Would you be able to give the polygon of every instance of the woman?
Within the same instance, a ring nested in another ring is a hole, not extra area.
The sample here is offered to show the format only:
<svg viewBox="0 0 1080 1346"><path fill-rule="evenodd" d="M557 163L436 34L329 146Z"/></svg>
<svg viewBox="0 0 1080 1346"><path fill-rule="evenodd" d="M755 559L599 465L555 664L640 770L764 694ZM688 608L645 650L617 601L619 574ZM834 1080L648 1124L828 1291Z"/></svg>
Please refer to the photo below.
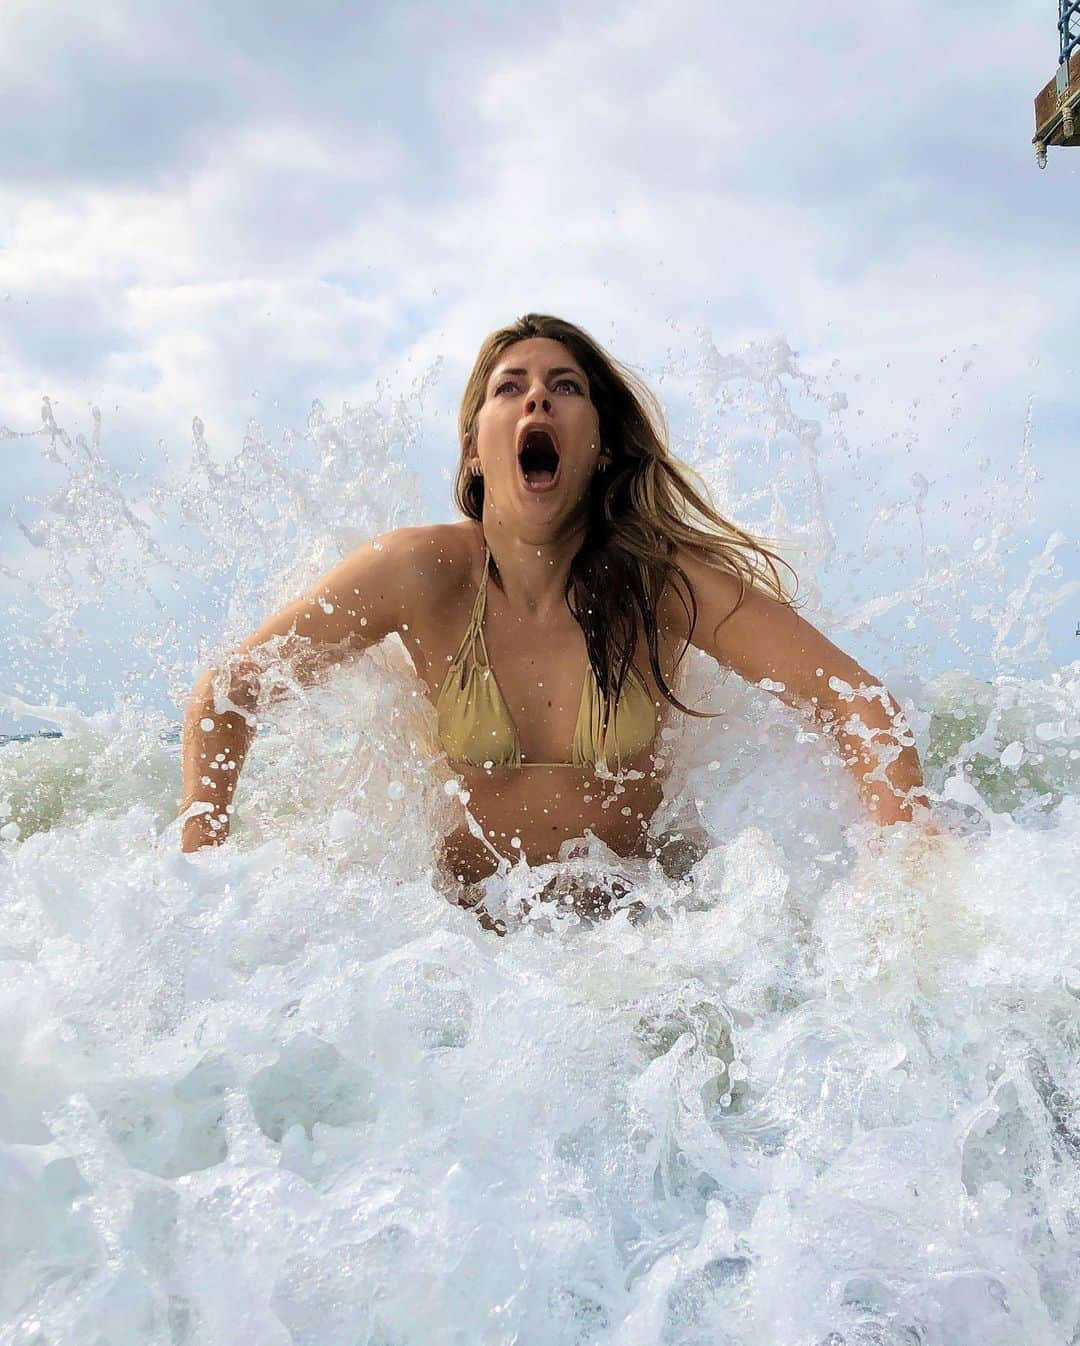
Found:
<svg viewBox="0 0 1080 1346"><path fill-rule="evenodd" d="M467 796L473 831L465 816L443 845L447 872L471 886L496 871L500 857L537 864L557 859L563 843L590 831L620 855L647 854L649 820L660 801L662 782L652 752L663 722L674 710L695 715L671 689L679 662L691 644L805 712L832 734L872 816L884 824L926 816L921 769L910 732L884 688L796 613L781 581L773 553L717 514L665 446L662 413L650 392L579 327L550 316L528 315L486 339L466 386L459 418L461 453L455 492L463 523L401 529L359 548L301 598L272 617L194 689L185 722L183 849L190 851L226 839L237 775L254 732L262 672L271 660L286 659L294 680L310 681L328 665L399 633L438 712L439 737Z"/></svg>

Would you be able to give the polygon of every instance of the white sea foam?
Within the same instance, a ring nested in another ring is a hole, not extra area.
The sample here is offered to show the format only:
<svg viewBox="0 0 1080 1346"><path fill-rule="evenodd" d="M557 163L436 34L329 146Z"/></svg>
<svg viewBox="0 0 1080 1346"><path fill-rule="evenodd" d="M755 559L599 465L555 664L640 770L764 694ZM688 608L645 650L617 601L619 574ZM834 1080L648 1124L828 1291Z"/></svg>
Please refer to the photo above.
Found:
<svg viewBox="0 0 1080 1346"><path fill-rule="evenodd" d="M441 1343L790 1346L1051 1346L1080 1339L1080 921L1078 915L1080 667L1049 667L1038 634L1060 592L1040 540L1017 597L999 582L1009 525L991 510L977 555L925 554L922 572L897 594L862 593L824 615L837 632L902 609L991 657L990 673L923 676L897 636L884 676L909 705L940 809L956 832L927 854L898 828L874 845L841 769L815 733L761 690L717 682L708 660L692 660L684 689L727 714L668 742L673 774L656 826L687 837L683 868L621 861L598 844L559 865L515 868L488 886L509 927L500 940L444 899L431 879L437 838L459 808L403 648L391 642L320 691L281 706L253 748L229 846L187 858L176 847L176 742L146 683L94 714L37 705L64 736L0 747L0 857L0 1341L15 1343ZM234 462L215 465L198 428L195 475L147 500L125 497L96 442L81 458L56 435L44 442L104 490L90 518L71 491L64 510L26 520L41 546L34 582L52 640L73 640L72 594L103 611L138 571L150 616L131 648L177 696L189 685L195 634L233 638L360 536L415 517L415 497L398 459L410 418L367 410L324 416L279 457L254 434ZM706 348L697 385L700 425L718 447L689 452L728 507L792 541L813 603L834 553L821 460L846 448L797 401L839 418L835 392L806 385L783 343L726 357ZM581 873L631 890L610 920L586 922L536 895ZM172 583L225 589L226 607L168 608ZM776 480L739 485L752 449ZM956 624L963 589L978 612Z"/></svg>

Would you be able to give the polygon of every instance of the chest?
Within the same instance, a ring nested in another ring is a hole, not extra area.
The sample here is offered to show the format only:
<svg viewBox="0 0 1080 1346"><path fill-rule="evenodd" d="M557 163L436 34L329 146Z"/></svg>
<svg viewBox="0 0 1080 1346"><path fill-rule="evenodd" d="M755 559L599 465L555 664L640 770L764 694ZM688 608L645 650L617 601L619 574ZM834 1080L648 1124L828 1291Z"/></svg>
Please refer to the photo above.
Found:
<svg viewBox="0 0 1080 1346"><path fill-rule="evenodd" d="M568 611L548 620L520 618L502 608L499 597L488 597L480 626L484 645L477 641L471 647L476 664L482 664L485 647L490 670L516 728L524 755L536 760L562 760L573 735L586 677L591 677L583 633ZM474 595L464 594L461 602L449 605L402 636L433 702L437 699L444 680L476 615L469 616Z"/></svg>
<svg viewBox="0 0 1080 1346"><path fill-rule="evenodd" d="M517 614L509 609L491 585L482 609L482 619L477 625L478 605L470 616L464 605L447 605L430 626L410 632L405 641L436 705L449 669L474 668L476 677L491 678L525 762L569 762L580 716L589 724L588 706L596 704L584 633L566 609L545 618ZM640 632L633 662L654 705L664 704L651 673L646 639ZM670 653L661 642L661 665L669 677ZM491 694L484 694L483 701L490 705ZM488 732L486 718L480 732Z"/></svg>
<svg viewBox="0 0 1080 1346"><path fill-rule="evenodd" d="M591 675L582 631L567 612L562 620L541 622L488 611L483 628L491 671L517 732L524 759L536 761L558 761L567 759L578 718L586 681Z"/></svg>

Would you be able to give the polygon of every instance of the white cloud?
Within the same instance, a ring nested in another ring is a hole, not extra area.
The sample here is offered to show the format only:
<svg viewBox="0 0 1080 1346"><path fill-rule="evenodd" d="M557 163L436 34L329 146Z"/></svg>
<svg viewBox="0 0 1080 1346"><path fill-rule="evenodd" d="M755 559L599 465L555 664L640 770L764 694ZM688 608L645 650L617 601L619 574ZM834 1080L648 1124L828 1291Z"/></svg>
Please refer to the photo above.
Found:
<svg viewBox="0 0 1080 1346"><path fill-rule="evenodd" d="M440 473L453 460L456 395L484 332L529 308L564 313L655 377L667 362L691 361L701 324L722 348L783 332L810 373L849 395L848 431L864 454L886 460L898 483L917 471L959 492L977 455L1006 465L1015 454L1030 395L1036 395L1037 454L1075 487L1073 447L1080 403L1071 328L1080 300L1080 272L1055 262L1059 222L1075 215L1080 152L1059 151L1044 175L1032 167L1030 100L1055 64L1054 22L1023 4L852 3L723 7L701 0L543 8L472 1L459 6L197 7L167 13L133 5L7 7L0 55L9 112L0 145L0 424L35 426L43 392L78 416L92 399L104 409L109 450L128 461L160 440L182 452L196 414L222 452L238 444L247 417L301 422L310 399L361 401L380 382L401 390L440 357L444 372L424 405L429 506L449 497ZM5 499L20 497L35 481L31 444L7 441ZM1040 498L1041 524L1060 524L1071 494L1059 481ZM690 376L669 375L661 389L676 409L686 396ZM959 531L969 525L943 510L934 525Z"/></svg>

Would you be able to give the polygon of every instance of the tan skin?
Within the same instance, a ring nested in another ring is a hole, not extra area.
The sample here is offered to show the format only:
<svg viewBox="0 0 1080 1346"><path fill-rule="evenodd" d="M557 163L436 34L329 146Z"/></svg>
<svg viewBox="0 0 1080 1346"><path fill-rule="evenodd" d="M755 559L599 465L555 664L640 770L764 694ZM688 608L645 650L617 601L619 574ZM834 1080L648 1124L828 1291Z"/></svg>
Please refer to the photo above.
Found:
<svg viewBox="0 0 1080 1346"><path fill-rule="evenodd" d="M484 630L493 670L519 736L524 761L567 761L587 666L584 639L563 597L571 564L584 536L585 501L593 476L609 462L585 374L561 342L535 337L504 350L491 375L465 461L484 476L484 521L401 529L360 547L298 600L277 613L237 648L217 680L233 709L215 710L214 669L200 679L189 702L184 731L184 812L199 802L210 807L184 819L181 847L187 852L225 840L239 770L250 742L259 699L257 650L275 637L300 682L313 682L329 667L398 632L433 704L466 628L483 569L485 537L502 579L501 589L489 578ZM877 753L847 727L853 713L885 743L904 726L874 697L845 701L829 679L860 688L879 683L789 607L755 591L737 606L738 582L684 550L675 556L694 588L699 614L690 642L749 681L783 684L778 694L833 735L871 816L884 823L926 818L920 763L912 746L885 768L886 781L867 779L879 768ZM620 855L647 854L646 828L660 800L662 781L649 747L630 762L619 795L590 768L532 767L519 770L450 764L469 794L468 806L493 849L513 862L523 854L532 865L555 860L563 842L590 831ZM540 494L527 489L517 459L518 436L525 423L546 423L558 438L561 471L554 488ZM463 821L444 841L444 869L467 888L495 871L496 858L468 829ZM660 604L661 663L669 681L687 631L682 605L668 592ZM657 704L657 732L677 711L662 697L652 677L643 638L634 660Z"/></svg>

